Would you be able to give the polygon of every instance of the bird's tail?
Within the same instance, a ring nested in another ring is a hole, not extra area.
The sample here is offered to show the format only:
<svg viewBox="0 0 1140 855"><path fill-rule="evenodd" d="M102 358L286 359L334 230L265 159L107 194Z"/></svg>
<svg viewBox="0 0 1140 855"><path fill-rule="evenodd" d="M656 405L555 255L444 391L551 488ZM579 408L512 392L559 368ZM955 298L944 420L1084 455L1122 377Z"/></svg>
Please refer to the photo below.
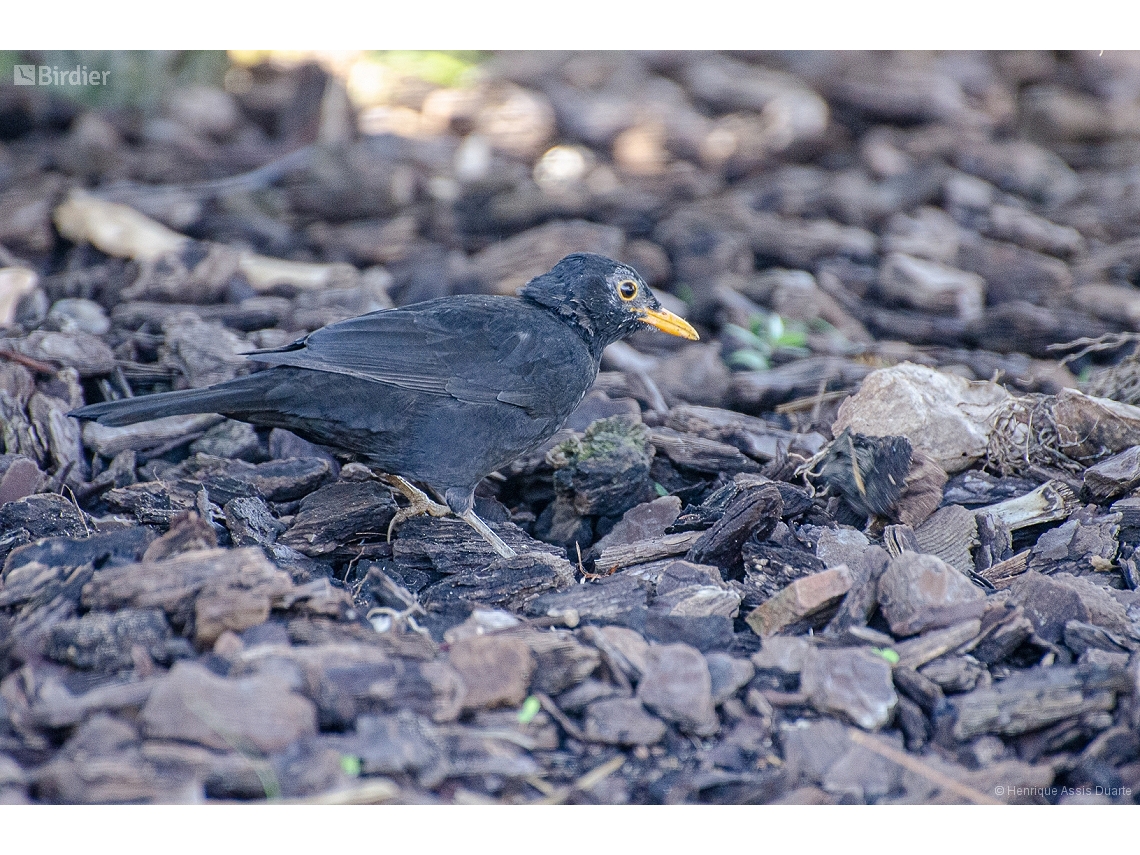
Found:
<svg viewBox="0 0 1140 855"><path fill-rule="evenodd" d="M108 426L122 426L169 416L202 413L235 413L249 410L256 399L260 397L254 383L247 382L257 375L253 375L207 388L173 391L93 404L71 411L69 415L84 420L93 420Z"/></svg>

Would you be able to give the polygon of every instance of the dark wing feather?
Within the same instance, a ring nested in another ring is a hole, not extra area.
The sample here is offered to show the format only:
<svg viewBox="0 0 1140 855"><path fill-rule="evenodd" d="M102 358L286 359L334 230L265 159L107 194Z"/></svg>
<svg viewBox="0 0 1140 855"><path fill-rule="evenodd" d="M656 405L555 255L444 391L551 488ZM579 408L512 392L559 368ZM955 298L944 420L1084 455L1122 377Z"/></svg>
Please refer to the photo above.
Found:
<svg viewBox="0 0 1140 855"><path fill-rule="evenodd" d="M250 358L267 363L342 374L423 393L451 397L468 403L508 403L530 411L543 410L542 379L537 373L548 372L559 359L541 333L552 324L562 326L545 312L509 297L466 296L428 302L394 310L385 310L334 323L287 347L249 354Z"/></svg>

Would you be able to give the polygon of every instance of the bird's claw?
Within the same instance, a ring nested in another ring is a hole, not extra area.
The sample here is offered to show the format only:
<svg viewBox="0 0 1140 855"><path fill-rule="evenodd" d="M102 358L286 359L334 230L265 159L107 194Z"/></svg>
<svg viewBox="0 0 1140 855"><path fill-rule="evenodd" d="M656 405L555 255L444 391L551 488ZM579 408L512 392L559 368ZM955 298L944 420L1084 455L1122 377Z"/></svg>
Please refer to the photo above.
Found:
<svg viewBox="0 0 1140 855"><path fill-rule="evenodd" d="M414 516L425 514L437 517L442 517L453 514L452 508L433 500L420 490L400 476L384 474L381 479L403 494L409 500L409 508L399 509L390 522L387 531L387 540L391 543L392 533L397 525ZM498 555L504 558L514 558L518 554L509 546L481 519L476 515L473 509L469 509L463 513L457 515L482 536Z"/></svg>
<svg viewBox="0 0 1140 855"><path fill-rule="evenodd" d="M392 534L396 527L408 519L424 514L436 517L444 517L452 513L447 506L428 500L429 504L416 506L412 505L407 508L399 509L390 522L387 531L387 539L390 543Z"/></svg>
<svg viewBox="0 0 1140 855"><path fill-rule="evenodd" d="M382 478L407 498L410 507L399 509L390 522L387 531L387 541L391 542L393 532L398 525L413 517L424 514L436 517L443 517L453 513L449 507L433 500L420 490L399 476L386 475Z"/></svg>
<svg viewBox="0 0 1140 855"><path fill-rule="evenodd" d="M383 474L380 478L401 492L408 501L408 506L399 509L388 524L388 543L392 543L392 532L401 523L421 514L429 514L433 516L446 516L454 512L447 506L434 501L422 490L397 475ZM496 552L505 559L512 559L518 554L499 537L470 507L464 513L456 515L479 533Z"/></svg>

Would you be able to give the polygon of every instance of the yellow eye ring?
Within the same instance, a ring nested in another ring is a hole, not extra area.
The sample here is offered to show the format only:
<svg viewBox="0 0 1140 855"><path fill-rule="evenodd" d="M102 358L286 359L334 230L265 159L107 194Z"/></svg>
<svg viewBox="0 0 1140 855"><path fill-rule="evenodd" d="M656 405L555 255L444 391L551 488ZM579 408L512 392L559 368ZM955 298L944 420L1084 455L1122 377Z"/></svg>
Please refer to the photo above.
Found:
<svg viewBox="0 0 1140 855"><path fill-rule="evenodd" d="M618 284L617 289L619 295L622 300L629 301L635 299L639 291L637 283L632 280L623 280Z"/></svg>

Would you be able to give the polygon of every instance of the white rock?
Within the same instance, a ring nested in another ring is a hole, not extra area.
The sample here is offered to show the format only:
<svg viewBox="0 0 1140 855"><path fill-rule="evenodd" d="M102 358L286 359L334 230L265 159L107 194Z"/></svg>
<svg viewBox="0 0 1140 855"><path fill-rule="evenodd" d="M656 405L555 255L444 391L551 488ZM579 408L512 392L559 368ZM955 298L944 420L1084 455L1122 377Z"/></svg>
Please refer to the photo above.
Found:
<svg viewBox="0 0 1140 855"><path fill-rule="evenodd" d="M991 430L990 420L996 409L1009 400L1010 395L1003 387L988 381L974 382L924 366L904 363L873 372L866 377L859 392L842 403L832 430L835 436L849 427L855 432L872 436L906 436L913 447L927 453L950 475L968 468L984 456Z"/></svg>

